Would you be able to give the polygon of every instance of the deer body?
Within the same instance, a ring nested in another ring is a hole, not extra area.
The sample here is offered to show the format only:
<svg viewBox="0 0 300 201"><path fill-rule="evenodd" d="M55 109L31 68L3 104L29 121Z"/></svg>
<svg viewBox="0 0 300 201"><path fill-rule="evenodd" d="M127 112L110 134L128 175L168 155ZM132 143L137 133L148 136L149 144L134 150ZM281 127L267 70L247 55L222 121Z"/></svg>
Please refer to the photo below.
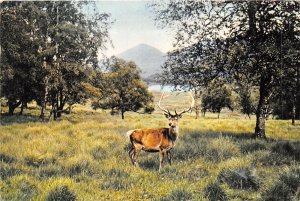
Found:
<svg viewBox="0 0 300 201"><path fill-rule="evenodd" d="M137 129L129 131L128 134L131 142L135 147L137 146L141 146L142 150L152 152L158 152L162 150L169 150L173 148L175 144L175 142L177 138L177 133L173 133L169 128L148 128L144 129Z"/></svg>
<svg viewBox="0 0 300 201"><path fill-rule="evenodd" d="M169 119L169 128L151 128L137 129L131 130L127 132L127 136L129 137L132 147L129 152L129 156L134 166L138 166L137 161L138 154L143 150L147 152L159 152L160 163L159 168L159 172L163 165L165 153L167 155L169 163L171 164L172 155L170 151L174 148L176 140L179 134L179 126L178 121L182 114L186 112L191 110L192 106L187 110L182 111L181 113L177 113L175 109L175 115L172 115L169 111L164 109L160 107L160 102L163 96L162 96L158 104L159 108L165 112L165 116Z"/></svg>
<svg viewBox="0 0 300 201"><path fill-rule="evenodd" d="M177 138L177 133L173 133L171 128L147 128L145 129L137 129L129 131L127 133L133 146L131 150L129 151L129 155L133 164L133 165L138 166L137 161L138 154L143 150L143 151L150 152L159 152L160 159L160 163L159 170L162 168L164 159L164 155L167 154L170 165L171 163L172 155L170 151L172 150L175 145L175 142Z"/></svg>

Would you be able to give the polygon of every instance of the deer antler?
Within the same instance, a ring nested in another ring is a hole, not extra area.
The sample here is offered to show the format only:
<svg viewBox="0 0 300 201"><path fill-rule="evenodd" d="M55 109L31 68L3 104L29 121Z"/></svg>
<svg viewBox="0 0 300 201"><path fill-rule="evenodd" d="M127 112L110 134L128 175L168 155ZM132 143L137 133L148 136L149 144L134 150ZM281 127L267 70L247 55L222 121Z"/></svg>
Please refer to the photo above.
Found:
<svg viewBox="0 0 300 201"><path fill-rule="evenodd" d="M192 100L191 104L189 108L185 109L181 112L179 112L178 115L175 109L175 114L179 116L183 114L184 113L191 111L194 106L195 101L193 95L190 93Z"/></svg>
<svg viewBox="0 0 300 201"><path fill-rule="evenodd" d="M162 99L163 99L164 93L162 93L162 95L157 105L158 105L159 108L166 113L170 115L170 113L169 109L166 109L162 108L160 104Z"/></svg>

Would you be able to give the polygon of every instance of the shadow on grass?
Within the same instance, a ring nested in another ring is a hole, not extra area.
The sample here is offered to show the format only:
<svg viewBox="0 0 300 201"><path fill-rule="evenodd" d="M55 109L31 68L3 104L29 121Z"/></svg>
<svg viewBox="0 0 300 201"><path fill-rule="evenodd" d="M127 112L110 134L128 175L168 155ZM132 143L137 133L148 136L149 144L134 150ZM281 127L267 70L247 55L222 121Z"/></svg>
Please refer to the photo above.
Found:
<svg viewBox="0 0 300 201"><path fill-rule="evenodd" d="M35 122L39 122L43 121L39 118L39 116L29 114L19 115L17 114L13 115L1 114L0 119L0 125L7 125L15 123L26 123Z"/></svg>
<svg viewBox="0 0 300 201"><path fill-rule="evenodd" d="M159 160L154 158L157 157L158 159L158 153L145 153L140 155L138 159L139 167L145 170L154 171L158 171L159 167ZM145 154L148 154L155 155L151 157L144 156L146 155Z"/></svg>
<svg viewBox="0 0 300 201"><path fill-rule="evenodd" d="M219 133L211 131L195 131L191 132L187 131L187 135L186 136L193 139L204 138L210 138L210 139L226 137L243 140L244 139L255 139L255 135L254 137L253 133L241 133L225 132Z"/></svg>

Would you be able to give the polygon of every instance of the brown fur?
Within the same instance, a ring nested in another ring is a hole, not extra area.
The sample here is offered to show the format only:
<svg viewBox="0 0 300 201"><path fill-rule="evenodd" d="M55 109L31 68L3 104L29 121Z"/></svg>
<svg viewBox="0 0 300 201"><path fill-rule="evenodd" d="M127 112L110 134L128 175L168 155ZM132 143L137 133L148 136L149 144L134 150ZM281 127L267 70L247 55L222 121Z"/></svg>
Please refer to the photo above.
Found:
<svg viewBox="0 0 300 201"><path fill-rule="evenodd" d="M138 154L143 150L149 152L159 152L160 159L160 163L159 170L162 168L164 160L164 155L167 154L168 160L171 165L172 156L171 151L175 145L175 142L177 138L178 132L178 118L171 117L169 118L170 122L170 128L153 128L135 129L127 132L127 134L130 139L132 146L131 150L129 151L129 155L134 166L138 166L137 161Z"/></svg>

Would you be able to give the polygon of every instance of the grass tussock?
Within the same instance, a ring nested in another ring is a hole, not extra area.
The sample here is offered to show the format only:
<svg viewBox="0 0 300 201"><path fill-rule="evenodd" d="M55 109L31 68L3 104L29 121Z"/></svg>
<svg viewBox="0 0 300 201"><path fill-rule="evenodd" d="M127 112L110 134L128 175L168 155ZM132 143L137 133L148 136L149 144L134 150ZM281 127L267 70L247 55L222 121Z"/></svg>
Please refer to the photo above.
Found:
<svg viewBox="0 0 300 201"><path fill-rule="evenodd" d="M116 116L111 116L105 112L93 111L81 106L74 109L74 113L63 117L63 120L55 122L40 122L37 117L38 111L30 110L33 115L29 116L25 110L25 116L1 117L0 136L0 190L1 200L133 200L299 200L299 185L300 143L300 126L291 127L289 121L267 120L267 131L268 141L252 139L251 135L256 121L246 119L242 116L226 113L222 114L219 120L215 114L208 114L206 118L194 119L192 114L185 114L180 123L180 134L175 147L172 151L174 158L171 166L165 160L165 167L158 173L159 160L157 153L140 153L138 160L140 168L134 168L128 156L128 151L131 146L125 132L135 128L158 127L164 127L169 124L161 113L156 112L152 115L143 115L131 113L125 113L125 121ZM235 173L251 172L251 165L255 162L255 174L243 178Z"/></svg>

